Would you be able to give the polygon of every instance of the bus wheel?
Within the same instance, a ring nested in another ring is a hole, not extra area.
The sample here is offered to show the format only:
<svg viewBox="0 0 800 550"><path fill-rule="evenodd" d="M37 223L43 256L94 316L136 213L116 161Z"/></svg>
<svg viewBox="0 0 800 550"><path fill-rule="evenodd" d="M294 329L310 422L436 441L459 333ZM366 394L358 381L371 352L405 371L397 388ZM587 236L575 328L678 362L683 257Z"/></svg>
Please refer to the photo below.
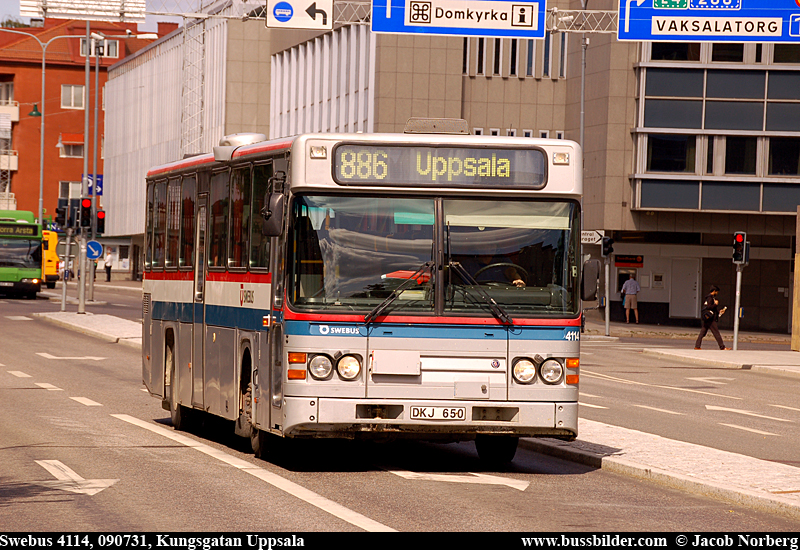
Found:
<svg viewBox="0 0 800 550"><path fill-rule="evenodd" d="M57 284L53 281L49 281L51 282L46 282L46 287L49 289L54 289L56 285Z"/></svg>
<svg viewBox="0 0 800 550"><path fill-rule="evenodd" d="M489 464L496 465L501 465L510 463L513 459L517 449L519 438L514 436L477 434L475 441L476 450L481 460Z"/></svg>
<svg viewBox="0 0 800 550"><path fill-rule="evenodd" d="M250 435L251 447L254 452L256 458L265 458L267 451L267 440L268 434L265 432L256 428L252 410L252 382L250 382L247 387L244 397L244 408L245 416L251 424L251 430Z"/></svg>
<svg viewBox="0 0 800 550"><path fill-rule="evenodd" d="M186 430L188 426L188 418L189 411L184 407L177 403L177 399L175 389L176 373L173 346L167 346L165 357L165 371L170 372L169 384L165 386L165 396L168 396L170 414L173 427L177 430Z"/></svg>

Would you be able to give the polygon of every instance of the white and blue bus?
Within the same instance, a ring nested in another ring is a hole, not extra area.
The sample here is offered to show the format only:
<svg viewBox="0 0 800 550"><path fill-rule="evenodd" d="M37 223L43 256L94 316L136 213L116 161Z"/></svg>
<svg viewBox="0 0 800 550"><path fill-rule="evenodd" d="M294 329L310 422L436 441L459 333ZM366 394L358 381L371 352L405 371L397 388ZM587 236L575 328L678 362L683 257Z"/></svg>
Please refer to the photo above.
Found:
<svg viewBox="0 0 800 550"><path fill-rule="evenodd" d="M153 168L148 172L143 315L143 381L151 394L161 399L178 430L200 411L234 421L235 431L250 440L259 457L277 438L363 438L392 436L453 441L474 439L481 459L511 461L520 437L548 437L572 440L577 436L581 306L580 201L582 190L581 148L572 141L462 135L464 125L446 121L413 121L405 134L310 134L266 142L262 134L239 134L225 138L212 152ZM582 296L597 292L591 279Z"/></svg>

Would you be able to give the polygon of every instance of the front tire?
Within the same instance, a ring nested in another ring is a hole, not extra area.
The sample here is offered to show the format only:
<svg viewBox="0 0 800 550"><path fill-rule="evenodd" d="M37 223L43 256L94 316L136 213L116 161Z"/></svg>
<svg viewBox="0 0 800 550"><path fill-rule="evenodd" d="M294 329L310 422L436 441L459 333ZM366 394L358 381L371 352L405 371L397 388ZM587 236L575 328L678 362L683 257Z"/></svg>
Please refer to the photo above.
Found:
<svg viewBox="0 0 800 550"><path fill-rule="evenodd" d="M506 465L512 462L518 446L519 438L515 436L478 434L475 440L475 444L478 455L482 461L490 465L498 466L502 465Z"/></svg>

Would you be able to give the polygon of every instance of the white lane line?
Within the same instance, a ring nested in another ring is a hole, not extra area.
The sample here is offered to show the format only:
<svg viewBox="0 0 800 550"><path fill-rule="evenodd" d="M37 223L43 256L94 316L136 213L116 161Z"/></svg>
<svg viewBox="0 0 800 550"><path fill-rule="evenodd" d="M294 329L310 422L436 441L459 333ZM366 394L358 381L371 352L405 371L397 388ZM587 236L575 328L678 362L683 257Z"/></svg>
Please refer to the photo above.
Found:
<svg viewBox="0 0 800 550"><path fill-rule="evenodd" d="M51 384L47 383L36 383L34 384L44 389L46 389L50 391L63 391L63 389L57 387Z"/></svg>
<svg viewBox="0 0 800 550"><path fill-rule="evenodd" d="M645 383L599 373L590 371L585 369L581 369L581 375L587 377L592 378L592 377L610 381L615 381L625 384L673 390L706 395L723 398L738 400L742 400L744 398L735 397L719 394L686 388L671 386Z"/></svg>
<svg viewBox="0 0 800 550"><path fill-rule="evenodd" d="M601 396L599 396L582 392L579 392L579 395L583 397L596 398L601 398Z"/></svg>
<svg viewBox="0 0 800 550"><path fill-rule="evenodd" d="M103 405L99 403L87 398L83 397L71 397L69 398L87 406L101 406Z"/></svg>
<svg viewBox="0 0 800 550"><path fill-rule="evenodd" d="M688 380L690 380L708 383L715 384L723 385L727 385L727 382L720 382L720 380L734 381L734 378L718 377L689 377Z"/></svg>
<svg viewBox="0 0 800 550"><path fill-rule="evenodd" d="M6 371L10 374L19 378L31 378L31 376L21 371Z"/></svg>
<svg viewBox="0 0 800 550"><path fill-rule="evenodd" d="M749 428L733 424L718 423L721 425L750 432L755 433L760 435L773 436L780 436L777 434Z"/></svg>
<svg viewBox="0 0 800 550"><path fill-rule="evenodd" d="M141 391L149 393L147 389L148 388L140 388Z"/></svg>
<svg viewBox="0 0 800 550"><path fill-rule="evenodd" d="M673 411L658 408L647 406L634 404L633 406L659 412L675 415L684 415L684 413L681 413Z"/></svg>
<svg viewBox="0 0 800 550"><path fill-rule="evenodd" d="M800 408L791 407L787 406L774 404L770 404L769 406L789 410L800 412Z"/></svg>
<svg viewBox="0 0 800 550"><path fill-rule="evenodd" d="M120 304L112 303L111 306L120 307L132 307L131 305L127 304Z"/></svg>
<svg viewBox="0 0 800 550"><path fill-rule="evenodd" d="M755 413L751 411L721 407L709 405L705 405L706 409L713 411L729 412L760 418L782 422L793 422L792 420L773 417L768 416Z"/></svg>
<svg viewBox="0 0 800 550"><path fill-rule="evenodd" d="M7 319L15 321L32 321L32 319L28 317L24 316L6 316Z"/></svg>
<svg viewBox="0 0 800 550"><path fill-rule="evenodd" d="M601 406L592 404L582 403L584 402L579 402L579 406L591 408L602 409L608 409L608 407Z"/></svg>
<svg viewBox="0 0 800 550"><path fill-rule="evenodd" d="M42 357L47 359L64 360L93 360L98 361L107 359L105 357L89 356L60 357L54 356L48 353L42 352L37 352L36 354Z"/></svg>
<svg viewBox="0 0 800 550"><path fill-rule="evenodd" d="M395 530L345 507L284 478L248 462L229 455L224 452L162 427L154 425L131 416L122 414L112 414L111 416L163 436L176 442L201 452L218 460L241 470L289 494L366 531L375 532L394 532Z"/></svg>

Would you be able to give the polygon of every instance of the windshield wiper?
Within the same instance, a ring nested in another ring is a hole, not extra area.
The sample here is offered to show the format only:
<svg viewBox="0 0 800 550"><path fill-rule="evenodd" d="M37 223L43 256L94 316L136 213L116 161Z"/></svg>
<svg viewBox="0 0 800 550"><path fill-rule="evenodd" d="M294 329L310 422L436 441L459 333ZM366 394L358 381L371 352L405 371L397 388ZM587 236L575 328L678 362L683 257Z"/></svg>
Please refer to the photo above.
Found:
<svg viewBox="0 0 800 550"><path fill-rule="evenodd" d="M513 320L503 308L490 296L482 289L480 285L467 271L459 262L455 262L449 261L449 267L457 273L464 281L470 285L468 288L476 292L488 306L497 319L506 324L514 324Z"/></svg>
<svg viewBox="0 0 800 550"><path fill-rule="evenodd" d="M433 264L433 261L428 261L421 266L405 281L392 291L392 293L379 304L368 314L364 318L366 324L369 324L376 318L390 305L395 301L402 291L408 288L412 282L416 282L418 284L417 278L430 269Z"/></svg>

